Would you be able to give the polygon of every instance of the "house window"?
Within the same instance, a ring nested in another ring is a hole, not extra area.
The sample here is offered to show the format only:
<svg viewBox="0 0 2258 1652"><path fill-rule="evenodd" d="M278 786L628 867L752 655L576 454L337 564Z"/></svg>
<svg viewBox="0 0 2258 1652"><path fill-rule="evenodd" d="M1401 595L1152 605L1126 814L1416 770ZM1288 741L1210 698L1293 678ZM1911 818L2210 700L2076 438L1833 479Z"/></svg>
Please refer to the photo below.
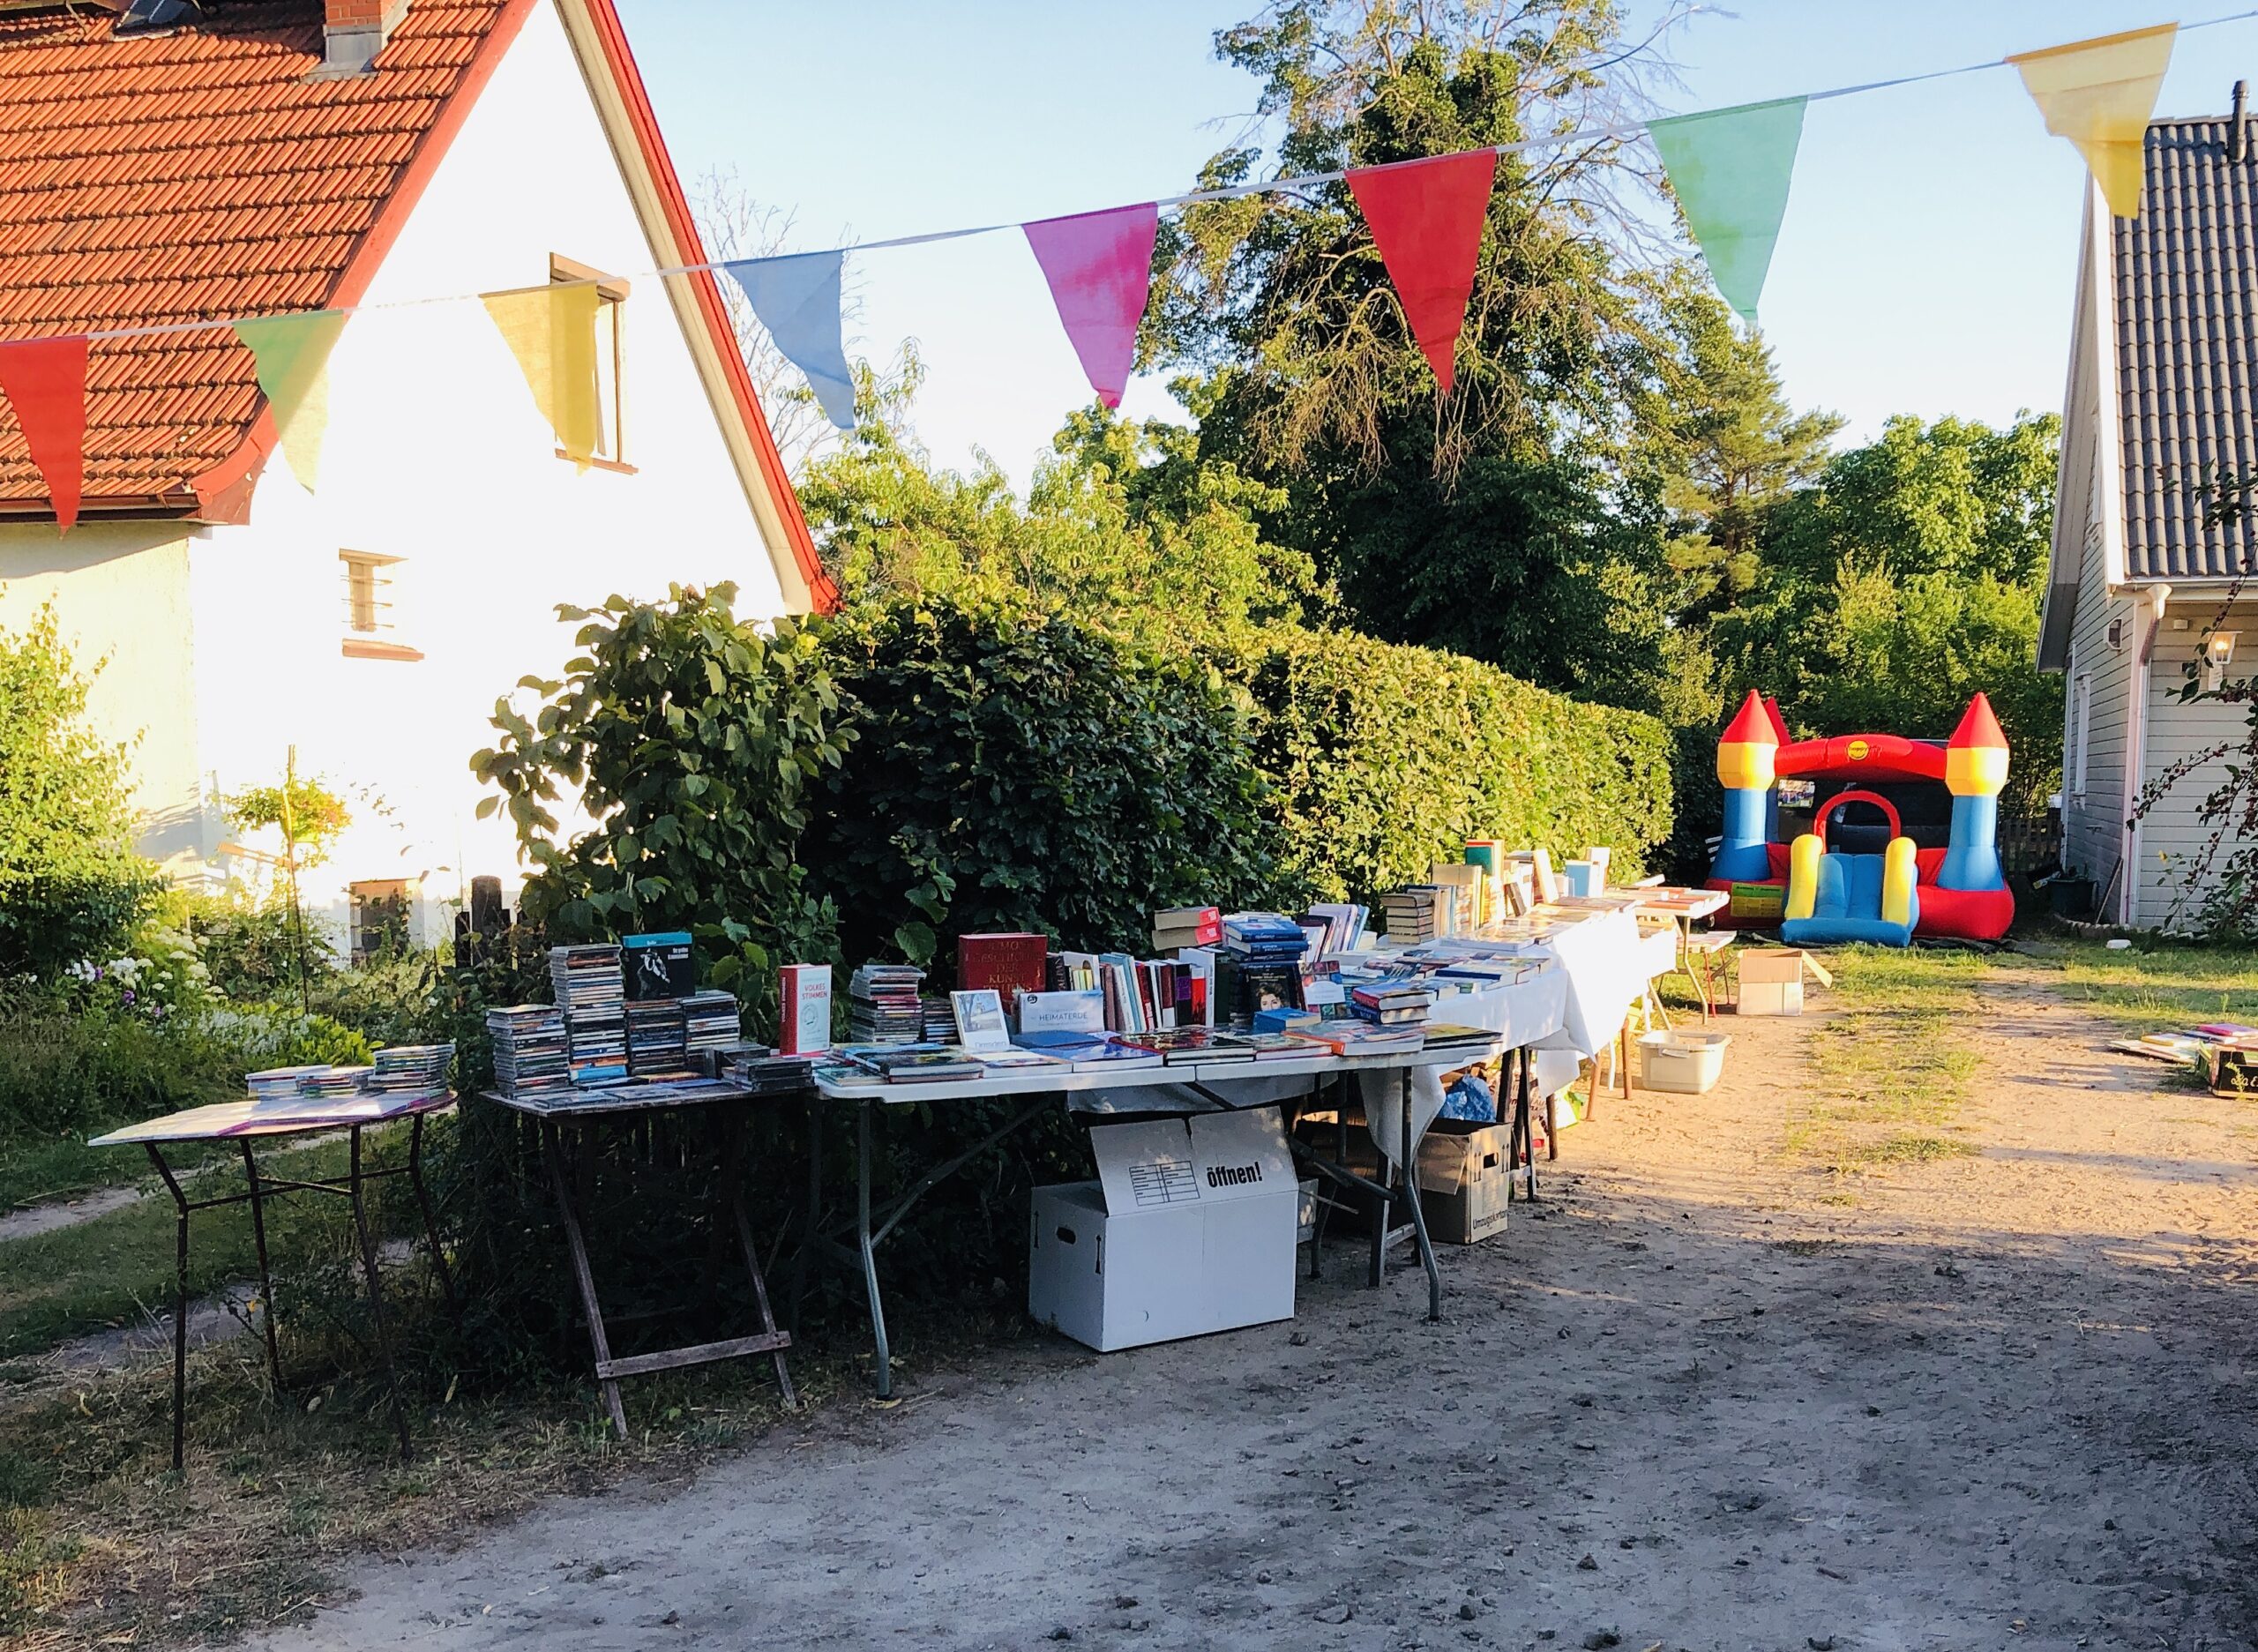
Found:
<svg viewBox="0 0 2258 1652"><path fill-rule="evenodd" d="M2087 790L2088 754L2090 715L2090 675L2081 672L2075 676L2070 703L2070 776L2072 795L2082 797Z"/></svg>
<svg viewBox="0 0 2258 1652"><path fill-rule="evenodd" d="M355 550L339 552L340 576L341 627L344 633L343 653L355 657L420 661L422 653L401 641L397 634L397 572L400 557Z"/></svg>
<svg viewBox="0 0 2258 1652"><path fill-rule="evenodd" d="M551 254L551 282L594 281L599 299L595 320L599 410L596 462L608 468L632 469L627 461L624 384L624 304L631 284L572 259Z"/></svg>

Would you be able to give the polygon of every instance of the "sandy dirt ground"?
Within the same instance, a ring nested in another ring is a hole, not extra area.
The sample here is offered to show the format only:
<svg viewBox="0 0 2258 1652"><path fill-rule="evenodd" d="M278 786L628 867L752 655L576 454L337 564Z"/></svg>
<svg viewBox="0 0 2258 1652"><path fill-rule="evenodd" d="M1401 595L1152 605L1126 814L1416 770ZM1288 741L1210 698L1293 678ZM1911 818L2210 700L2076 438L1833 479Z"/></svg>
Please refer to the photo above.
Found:
<svg viewBox="0 0 2258 1652"><path fill-rule="evenodd" d="M2253 1450L2258 1437L2258 1109L2156 1087L2157 1070L2105 1053L2092 1024L2034 987L1999 981L1958 1029L1982 1057L1978 1092L1958 1122L1981 1152L1840 1184L1781 1155L1815 1020L1738 1022L1726 1086L1700 1099L1643 1094L1567 1133L1547 1200L1488 1245L1445 1251L1446 1321L1430 1326L1416 1270L1368 1291L1351 1241L1338 1245L1293 1323L1100 1358L1059 1341L923 1375L895 1409L843 1404L716 1464L689 1489L557 1503L456 1550L370 1559L348 1579L358 1598L268 1642L276 1648L828 1647L1893 1648L2242 1648L2258 1644Z"/></svg>

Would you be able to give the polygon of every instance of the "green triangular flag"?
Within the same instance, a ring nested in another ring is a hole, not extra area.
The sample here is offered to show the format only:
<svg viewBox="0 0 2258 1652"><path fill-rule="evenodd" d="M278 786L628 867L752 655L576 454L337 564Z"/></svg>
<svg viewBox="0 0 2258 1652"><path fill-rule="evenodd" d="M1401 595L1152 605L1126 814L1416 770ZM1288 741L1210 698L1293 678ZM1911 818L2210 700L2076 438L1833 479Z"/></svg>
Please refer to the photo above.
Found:
<svg viewBox="0 0 2258 1652"><path fill-rule="evenodd" d="M1721 296L1744 318L1753 320L1789 194L1806 100L1796 97L1656 120L1647 123L1673 189Z"/></svg>
<svg viewBox="0 0 2258 1652"><path fill-rule="evenodd" d="M288 460L295 475L310 492L315 489L328 417L326 364L348 317L343 311L324 310L234 321L232 326L241 342L252 352L258 384L268 399Z"/></svg>

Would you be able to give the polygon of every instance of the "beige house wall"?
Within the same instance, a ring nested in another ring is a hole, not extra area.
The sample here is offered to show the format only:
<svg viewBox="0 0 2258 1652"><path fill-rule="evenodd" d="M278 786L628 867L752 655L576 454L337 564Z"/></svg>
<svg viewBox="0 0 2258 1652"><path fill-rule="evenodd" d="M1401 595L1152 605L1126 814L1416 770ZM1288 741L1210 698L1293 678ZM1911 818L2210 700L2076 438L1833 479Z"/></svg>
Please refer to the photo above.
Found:
<svg viewBox="0 0 2258 1652"><path fill-rule="evenodd" d="M49 604L79 670L90 676L89 718L106 741L130 744L128 760L134 798L145 815L144 851L177 872L193 871L210 848L201 819L204 778L201 773L189 529L176 522L87 522L63 536L52 524L0 524L0 628L20 632Z"/></svg>

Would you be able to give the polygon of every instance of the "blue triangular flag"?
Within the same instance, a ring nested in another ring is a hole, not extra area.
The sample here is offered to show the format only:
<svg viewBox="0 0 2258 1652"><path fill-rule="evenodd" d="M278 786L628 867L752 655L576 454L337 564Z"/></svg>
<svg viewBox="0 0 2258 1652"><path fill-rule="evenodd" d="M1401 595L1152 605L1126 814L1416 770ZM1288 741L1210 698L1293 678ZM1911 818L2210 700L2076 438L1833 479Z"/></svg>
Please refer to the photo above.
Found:
<svg viewBox="0 0 2258 1652"><path fill-rule="evenodd" d="M735 280L781 352L805 375L820 406L834 425L843 430L854 428L854 386L843 349L841 308L843 251L831 251L734 262L721 266Z"/></svg>

